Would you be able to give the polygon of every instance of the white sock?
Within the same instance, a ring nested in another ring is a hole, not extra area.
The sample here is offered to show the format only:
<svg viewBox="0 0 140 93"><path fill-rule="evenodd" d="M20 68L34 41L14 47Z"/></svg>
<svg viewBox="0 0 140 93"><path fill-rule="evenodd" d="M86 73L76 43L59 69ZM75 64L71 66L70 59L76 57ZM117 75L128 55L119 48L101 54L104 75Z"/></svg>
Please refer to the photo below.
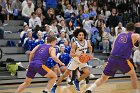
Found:
<svg viewBox="0 0 140 93"><path fill-rule="evenodd" d="M50 90L49 89L45 89L45 91L50 92Z"/></svg>
<svg viewBox="0 0 140 93"><path fill-rule="evenodd" d="M136 92L133 93L140 93L140 91L137 89L133 90Z"/></svg>
<svg viewBox="0 0 140 93"><path fill-rule="evenodd" d="M97 85L95 83L91 85L87 90L91 90L91 91L97 87Z"/></svg>

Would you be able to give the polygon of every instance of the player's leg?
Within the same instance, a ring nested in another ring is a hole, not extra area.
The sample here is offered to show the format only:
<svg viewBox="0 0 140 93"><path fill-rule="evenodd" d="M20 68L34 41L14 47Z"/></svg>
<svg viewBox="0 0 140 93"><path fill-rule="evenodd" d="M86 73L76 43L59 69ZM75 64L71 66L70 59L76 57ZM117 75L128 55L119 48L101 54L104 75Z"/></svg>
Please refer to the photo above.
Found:
<svg viewBox="0 0 140 93"><path fill-rule="evenodd" d="M88 67L84 67L83 69L82 67L82 73L83 71L82 75L78 78L78 81L80 81L86 78L90 75L90 71Z"/></svg>
<svg viewBox="0 0 140 93"><path fill-rule="evenodd" d="M87 89L85 93L92 93L93 90L97 87L98 87L104 83L109 79L109 76L106 76L103 72L101 76L101 77L94 82L94 84L93 84Z"/></svg>
<svg viewBox="0 0 140 93"><path fill-rule="evenodd" d="M51 71L48 72L44 77L50 78L49 79L48 83L45 89L45 91L46 91L50 92L52 87L55 83L57 79L57 77L56 73L51 70Z"/></svg>
<svg viewBox="0 0 140 93"><path fill-rule="evenodd" d="M132 87L135 89L137 89L138 84L137 83L138 81L135 70L133 69L135 68L131 69L128 73L128 75L130 75Z"/></svg>
<svg viewBox="0 0 140 93"><path fill-rule="evenodd" d="M74 61L72 62L70 62L68 66L68 69L63 73L65 74L62 74L56 83L53 87L51 91L51 93L55 93L55 91L57 87L62 81L63 79L69 75L70 75L71 71L71 70L75 70L77 67L78 66L76 62Z"/></svg>
<svg viewBox="0 0 140 93"><path fill-rule="evenodd" d="M38 66L38 70L39 68L38 72L39 74L47 78L49 78L48 84L47 85L44 91L45 91L50 92L52 87L55 83L57 79L57 77L56 73L51 70L51 69L44 65L40 65L42 66ZM44 92L44 93L45 93L46 92Z"/></svg>
<svg viewBox="0 0 140 93"><path fill-rule="evenodd" d="M26 78L23 83L19 86L15 93L19 93L23 91L25 88L29 86L32 80L31 78L26 77Z"/></svg>
<svg viewBox="0 0 140 93"><path fill-rule="evenodd" d="M61 75L62 74L59 66L58 65L57 63L56 65L52 67L52 69L57 75Z"/></svg>
<svg viewBox="0 0 140 93"><path fill-rule="evenodd" d="M19 93L23 91L25 88L29 86L36 73L34 63L30 63L29 67L28 68L27 75L26 73L26 78L23 83L19 86L15 93Z"/></svg>

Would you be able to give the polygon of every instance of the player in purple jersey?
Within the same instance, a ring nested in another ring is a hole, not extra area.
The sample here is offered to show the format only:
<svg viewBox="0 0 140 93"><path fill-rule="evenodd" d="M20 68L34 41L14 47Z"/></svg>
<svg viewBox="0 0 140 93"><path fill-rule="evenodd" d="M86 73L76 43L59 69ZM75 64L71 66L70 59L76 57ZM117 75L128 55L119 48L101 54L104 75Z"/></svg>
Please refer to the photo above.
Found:
<svg viewBox="0 0 140 93"><path fill-rule="evenodd" d="M130 74L132 86L135 92L136 93L140 93L138 90L137 79L137 78L134 68L132 64L129 60L130 59L130 55L131 55L134 44L135 43L138 41L139 43L140 41L140 35L135 33L134 32L134 24L131 22L127 24L126 29L126 33L122 33L118 35L113 45L113 47L109 58L108 59L107 65L106 66L100 78L96 80L94 84L93 84L88 88L87 89L85 92L86 93L92 93L93 90L97 87L101 85L106 82L109 78L110 76L114 76L117 70L120 70L123 74L127 73L129 76Z"/></svg>
<svg viewBox="0 0 140 93"><path fill-rule="evenodd" d="M46 66L45 67L46 61L50 56L51 56L55 62L59 63L60 65L64 65L56 56L56 52L55 48L52 48L56 45L56 41L57 42L55 37L51 36L50 35L47 39L47 44L44 44L36 46L31 52L29 58L29 62L30 62L26 76L26 80L25 78L24 83L21 84L18 88L15 93L19 93L23 91L25 88L29 86L36 73L38 73L43 76L51 79L48 81L48 85L46 87L44 91L43 89L43 93L47 93L50 92L50 91L52 87L56 81L57 79L57 75L54 73L56 72L54 72Z"/></svg>

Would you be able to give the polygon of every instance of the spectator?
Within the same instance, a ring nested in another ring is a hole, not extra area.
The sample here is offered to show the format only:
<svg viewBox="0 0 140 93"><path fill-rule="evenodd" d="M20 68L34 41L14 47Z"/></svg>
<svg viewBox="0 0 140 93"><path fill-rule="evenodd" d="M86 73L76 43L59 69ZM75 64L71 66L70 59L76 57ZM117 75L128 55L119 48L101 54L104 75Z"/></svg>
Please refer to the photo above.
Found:
<svg viewBox="0 0 140 93"><path fill-rule="evenodd" d="M37 17L39 17L41 21L42 23L45 18L45 15L44 17L43 12L41 8L37 8L35 12Z"/></svg>
<svg viewBox="0 0 140 93"><path fill-rule="evenodd" d="M56 26L57 25L57 21L56 20L52 20L50 28L52 32L53 32L55 36L59 36L58 29Z"/></svg>
<svg viewBox="0 0 140 93"><path fill-rule="evenodd" d="M18 18L21 14L22 9L21 2L18 0L14 0L11 5L11 7L13 11L13 19L15 20L19 19Z"/></svg>
<svg viewBox="0 0 140 93"><path fill-rule="evenodd" d="M24 0L21 5L22 7L22 8L26 6L28 6L28 2L31 1L31 6L34 10L35 7L32 1L33 0Z"/></svg>
<svg viewBox="0 0 140 93"><path fill-rule="evenodd" d="M109 16L108 20L107 24L108 22L107 26L110 26L111 25L115 27L118 25L119 21L118 13L116 9L114 8L113 7L111 15Z"/></svg>
<svg viewBox="0 0 140 93"><path fill-rule="evenodd" d="M44 39L49 36L50 28L50 26L46 24L45 26L45 30L43 32L43 39Z"/></svg>
<svg viewBox="0 0 140 93"><path fill-rule="evenodd" d="M138 67L138 76L140 80L140 44L137 51L136 49L135 53L134 51L133 61L136 67L137 69Z"/></svg>
<svg viewBox="0 0 140 93"><path fill-rule="evenodd" d="M39 17L36 16L35 12L32 12L31 14L31 18L29 20L29 26L31 29L35 29L35 28L38 24L40 28L42 25L41 26L41 21Z"/></svg>
<svg viewBox="0 0 140 93"><path fill-rule="evenodd" d="M38 39L35 40L35 46L40 45L38 44L43 44L44 43L43 34L41 31L37 31L39 32L37 33Z"/></svg>
<svg viewBox="0 0 140 93"><path fill-rule="evenodd" d="M6 11L6 3L2 0L0 0L0 18L2 22L3 27L5 24L4 23L4 19L6 18L4 18Z"/></svg>
<svg viewBox="0 0 140 93"><path fill-rule="evenodd" d="M27 3L27 7L26 4L24 7L23 5L22 14L24 21L25 22L28 24L29 22L30 16L31 18L31 13L34 12L34 7L32 7L32 1L29 0Z"/></svg>
<svg viewBox="0 0 140 93"><path fill-rule="evenodd" d="M65 14L66 12L70 13L74 13L74 11L71 5L69 3L66 7Z"/></svg>
<svg viewBox="0 0 140 93"><path fill-rule="evenodd" d="M32 51L35 46L35 40L32 36L32 31L28 31L27 36L28 37L24 39L24 47L26 51L26 54L29 55L31 51Z"/></svg>
<svg viewBox="0 0 140 93"><path fill-rule="evenodd" d="M12 9L10 0L6 0L6 8L7 20L14 18L13 17L13 10Z"/></svg>
<svg viewBox="0 0 140 93"><path fill-rule="evenodd" d="M119 21L118 26L115 27L115 32L117 36L119 31L118 32L118 28L123 30L120 32L124 33L126 29L127 28L123 27L121 21L120 23Z"/></svg>
<svg viewBox="0 0 140 93"><path fill-rule="evenodd" d="M24 42L24 40L27 36L27 32L31 30L29 29L28 25L24 25L23 28L23 30L20 34L20 39L19 46L22 46Z"/></svg>
<svg viewBox="0 0 140 93"><path fill-rule="evenodd" d="M103 48L103 53L109 53L109 33L107 32L105 32L105 28L103 22L102 24L102 36Z"/></svg>
<svg viewBox="0 0 140 93"><path fill-rule="evenodd" d="M53 8L50 8L47 12L46 16L45 14L44 24L46 24L50 25L52 21L53 20L57 19L55 17L55 12Z"/></svg>
<svg viewBox="0 0 140 93"><path fill-rule="evenodd" d="M111 50L113 46L113 42L114 42L116 36L114 27L110 27L110 29L109 40L110 50Z"/></svg>

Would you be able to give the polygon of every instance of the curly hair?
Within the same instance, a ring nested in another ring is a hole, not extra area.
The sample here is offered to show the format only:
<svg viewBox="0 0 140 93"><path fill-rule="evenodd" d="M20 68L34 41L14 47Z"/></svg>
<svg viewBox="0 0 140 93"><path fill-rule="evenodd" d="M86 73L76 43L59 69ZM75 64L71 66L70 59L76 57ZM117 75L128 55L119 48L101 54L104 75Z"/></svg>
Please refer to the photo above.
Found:
<svg viewBox="0 0 140 93"><path fill-rule="evenodd" d="M77 39L78 34L81 32L85 33L84 34L84 38L88 37L87 36L87 33L85 29L81 28L80 29L76 29L73 33L73 34Z"/></svg>

